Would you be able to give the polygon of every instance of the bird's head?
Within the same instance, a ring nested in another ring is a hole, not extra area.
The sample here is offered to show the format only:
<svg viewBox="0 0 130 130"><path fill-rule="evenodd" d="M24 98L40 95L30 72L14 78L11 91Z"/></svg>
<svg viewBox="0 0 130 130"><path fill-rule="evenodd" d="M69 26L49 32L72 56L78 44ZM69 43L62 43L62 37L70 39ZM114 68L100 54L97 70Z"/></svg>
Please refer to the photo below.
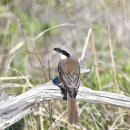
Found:
<svg viewBox="0 0 130 130"><path fill-rule="evenodd" d="M55 51L61 54L61 59L65 59L70 57L70 54L65 50L58 48L54 48Z"/></svg>

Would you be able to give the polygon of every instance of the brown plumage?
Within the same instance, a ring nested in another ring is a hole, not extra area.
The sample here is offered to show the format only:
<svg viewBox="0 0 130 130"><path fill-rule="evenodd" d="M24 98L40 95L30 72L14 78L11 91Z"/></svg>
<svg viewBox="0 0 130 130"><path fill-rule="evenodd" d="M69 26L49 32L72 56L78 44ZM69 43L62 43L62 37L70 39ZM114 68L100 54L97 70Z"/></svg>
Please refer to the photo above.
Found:
<svg viewBox="0 0 130 130"><path fill-rule="evenodd" d="M76 98L80 83L80 77L79 79L80 73L80 68L79 64L77 60L71 57L66 58L68 59L60 60L60 61L58 65L58 68L59 76L64 88L65 88L68 94L67 100L68 104L68 122L71 124L75 123L74 124L78 123L79 119L78 114L76 103Z"/></svg>

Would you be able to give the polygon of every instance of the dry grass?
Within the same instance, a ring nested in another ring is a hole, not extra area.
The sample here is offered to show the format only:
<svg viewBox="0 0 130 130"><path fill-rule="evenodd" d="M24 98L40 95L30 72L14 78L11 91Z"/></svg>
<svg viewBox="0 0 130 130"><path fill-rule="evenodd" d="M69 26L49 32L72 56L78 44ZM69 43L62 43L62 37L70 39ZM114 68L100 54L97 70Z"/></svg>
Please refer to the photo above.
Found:
<svg viewBox="0 0 130 130"><path fill-rule="evenodd" d="M86 61L85 64L87 68L95 67L91 75L81 75L81 82L88 87L98 90L104 90L130 95L130 63L129 59L130 57L129 48L130 50L129 28L130 24L129 13L130 2L126 0L115 1L109 0L89 1L83 0L82 3L77 0L66 1L57 2L59 1L50 2L46 0L34 1L29 3L25 0L20 4L20 1L12 0L6 1L2 0L0 3L0 26L0 75L1 91L12 92L19 94L26 91L35 84L38 84L46 82L57 75L55 71L58 59L52 52L53 47L60 45L64 45L73 47L77 51L78 55L81 59ZM127 110L107 105L85 103L83 102L78 102L78 107L80 115L80 124L78 125L68 126L67 119L66 102L60 101L51 101L38 104L34 113L24 118L25 126L24 130L35 130L39 129L50 130L56 129L63 130L71 129L78 130L126 130L130 129L129 122L130 124L130 119L129 110ZM32 8L30 8L29 4L32 4Z"/></svg>

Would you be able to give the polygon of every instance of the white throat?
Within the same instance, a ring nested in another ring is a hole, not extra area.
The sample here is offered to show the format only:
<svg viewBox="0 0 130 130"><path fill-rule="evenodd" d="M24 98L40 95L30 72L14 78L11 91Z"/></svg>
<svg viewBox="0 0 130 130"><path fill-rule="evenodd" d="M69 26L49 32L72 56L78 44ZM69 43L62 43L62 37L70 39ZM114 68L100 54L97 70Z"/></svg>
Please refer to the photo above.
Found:
<svg viewBox="0 0 130 130"><path fill-rule="evenodd" d="M63 59L67 59L67 56L64 55L60 53L60 58Z"/></svg>

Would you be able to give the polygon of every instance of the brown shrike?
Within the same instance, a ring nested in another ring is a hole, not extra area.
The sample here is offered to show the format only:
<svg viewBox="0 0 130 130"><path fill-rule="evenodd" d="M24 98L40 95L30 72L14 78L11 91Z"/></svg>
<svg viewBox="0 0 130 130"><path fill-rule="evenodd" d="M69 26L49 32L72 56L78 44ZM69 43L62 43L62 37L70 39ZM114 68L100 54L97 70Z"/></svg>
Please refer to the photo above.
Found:
<svg viewBox="0 0 130 130"><path fill-rule="evenodd" d="M75 59L77 58L72 57L68 52L59 48L54 48L54 50L61 54L61 60L59 62L58 67L58 71L61 82L64 88L67 92L68 97L67 95L68 111L68 121L70 124L74 124L78 123L79 119L77 107L76 102L76 98L80 83L80 66L78 60Z"/></svg>

